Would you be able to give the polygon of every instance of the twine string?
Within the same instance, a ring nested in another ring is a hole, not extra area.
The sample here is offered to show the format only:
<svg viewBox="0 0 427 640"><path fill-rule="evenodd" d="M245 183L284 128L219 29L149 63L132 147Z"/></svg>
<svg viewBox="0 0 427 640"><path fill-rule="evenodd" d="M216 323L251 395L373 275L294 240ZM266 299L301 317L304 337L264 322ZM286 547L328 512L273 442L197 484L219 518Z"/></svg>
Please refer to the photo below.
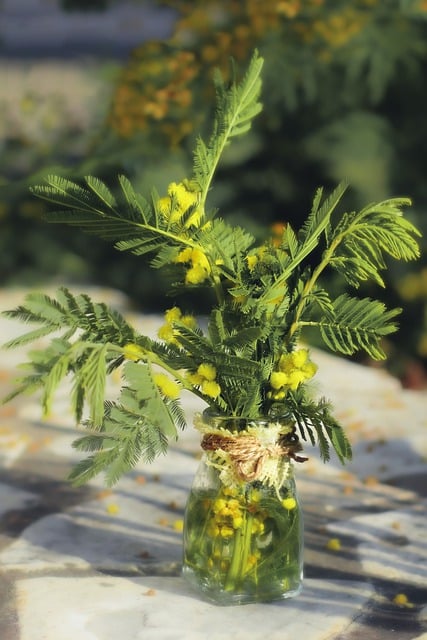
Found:
<svg viewBox="0 0 427 640"><path fill-rule="evenodd" d="M292 456L294 447L283 444L276 443L266 446L260 442L258 438L252 435L242 435L237 437L215 434L205 434L201 443L202 450L209 451L222 450L229 455L235 470L237 476L244 481L250 482L258 479L262 473L265 462L269 459L285 456Z"/></svg>

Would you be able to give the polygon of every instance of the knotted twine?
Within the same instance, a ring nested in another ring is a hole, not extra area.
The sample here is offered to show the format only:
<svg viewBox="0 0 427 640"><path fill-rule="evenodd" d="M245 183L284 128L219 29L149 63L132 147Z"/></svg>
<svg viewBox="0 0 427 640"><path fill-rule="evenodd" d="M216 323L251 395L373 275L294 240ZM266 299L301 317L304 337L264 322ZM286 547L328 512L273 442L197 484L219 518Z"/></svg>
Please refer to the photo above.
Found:
<svg viewBox="0 0 427 640"><path fill-rule="evenodd" d="M290 448L277 443L267 445L261 442L256 436L248 434L243 434L235 437L227 435L220 435L216 433L204 434L201 444L202 449L206 451L216 451L220 450L228 454L235 473L238 478L243 481L250 482L262 478L266 461L272 459L277 459L289 455Z"/></svg>
<svg viewBox="0 0 427 640"><path fill-rule="evenodd" d="M205 422L199 413L194 420L195 427L203 434L201 448L208 453L208 463L221 471L221 479L226 485L238 482L251 482L258 480L278 488L290 471L289 457L301 462L307 459L295 456L295 452L300 450L301 446L294 442L286 442L286 437L293 431L292 427L275 422L261 428L253 424L245 430L233 435L224 428L215 428Z"/></svg>

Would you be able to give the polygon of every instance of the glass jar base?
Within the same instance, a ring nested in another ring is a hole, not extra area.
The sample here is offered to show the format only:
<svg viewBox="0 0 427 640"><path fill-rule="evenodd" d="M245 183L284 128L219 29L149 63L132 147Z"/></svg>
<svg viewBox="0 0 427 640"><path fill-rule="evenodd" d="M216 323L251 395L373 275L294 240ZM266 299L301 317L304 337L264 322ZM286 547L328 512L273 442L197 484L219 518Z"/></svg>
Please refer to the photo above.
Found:
<svg viewBox="0 0 427 640"><path fill-rule="evenodd" d="M266 603L295 597L301 593L303 586L301 574L299 582L295 581L293 585L286 586L278 585L274 589L248 592L248 591L227 590L217 585L210 584L208 579L205 581L201 580L190 567L184 565L182 572L183 577L193 590L200 594L205 601L221 606L231 606L260 603Z"/></svg>

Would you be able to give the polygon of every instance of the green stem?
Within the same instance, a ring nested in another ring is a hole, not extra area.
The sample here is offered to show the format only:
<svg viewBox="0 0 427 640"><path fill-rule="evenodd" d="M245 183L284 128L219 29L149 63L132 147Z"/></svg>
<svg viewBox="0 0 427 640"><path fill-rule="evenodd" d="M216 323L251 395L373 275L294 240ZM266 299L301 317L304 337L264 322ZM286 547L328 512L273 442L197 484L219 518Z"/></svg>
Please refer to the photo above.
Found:
<svg viewBox="0 0 427 640"><path fill-rule="evenodd" d="M224 303L224 294L221 282L221 277L217 274L214 275L212 271L212 279L213 281L214 289L218 304L221 305Z"/></svg>
<svg viewBox="0 0 427 640"><path fill-rule="evenodd" d="M288 342L290 342L293 336L302 324L300 320L305 308L307 299L313 290L321 274L328 265L337 248L341 241L342 237L340 234L324 252L322 260L314 270L310 278L306 282L298 304L296 308L294 320L290 328L288 336Z"/></svg>
<svg viewBox="0 0 427 640"><path fill-rule="evenodd" d="M234 539L233 553L231 562L224 587L226 591L233 591L237 589L245 573L251 545L253 517L251 513L246 512L241 528L237 530Z"/></svg>

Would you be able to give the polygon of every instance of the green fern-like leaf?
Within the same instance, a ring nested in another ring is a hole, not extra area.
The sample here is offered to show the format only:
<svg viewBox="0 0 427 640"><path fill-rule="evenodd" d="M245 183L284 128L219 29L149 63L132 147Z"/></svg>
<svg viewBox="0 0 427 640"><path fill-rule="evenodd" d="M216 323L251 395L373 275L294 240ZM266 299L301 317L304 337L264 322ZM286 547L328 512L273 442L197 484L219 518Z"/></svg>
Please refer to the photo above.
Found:
<svg viewBox="0 0 427 640"><path fill-rule="evenodd" d="M386 355L380 344L381 338L395 331L397 327L393 320L400 313L400 309L387 310L382 302L369 299L357 299L344 294L336 299L333 304L334 312L323 318L318 325L325 344L333 351L348 355L352 354L359 350L363 350L374 359L379 360L384 359Z"/></svg>
<svg viewBox="0 0 427 640"><path fill-rule="evenodd" d="M241 256L246 254L247 250L254 244L254 237L249 233L237 226L233 227L228 224L222 219L216 219L200 233L196 236L201 247L205 249L211 257L212 261L218 263L219 269L223 270L225 275L228 279L235 280L239 271L238 267L240 263Z"/></svg>
<svg viewBox="0 0 427 640"><path fill-rule="evenodd" d="M201 193L201 206L204 207L208 191L214 174L225 147L231 139L248 131L254 118L262 109L259 99L261 88L261 80L260 76L263 62L256 51L252 58L247 71L242 81L238 85L235 81L227 88L218 72L215 76L215 82L217 99L216 106L216 111L212 134L207 144L201 138L197 140L194 156L194 179Z"/></svg>
<svg viewBox="0 0 427 640"><path fill-rule="evenodd" d="M55 223L63 223L79 227L84 231L90 234L94 234L108 241L120 242L137 238L146 238L147 234L151 235L151 239L158 238L160 233L165 241L164 230L157 226L154 207L139 194L135 192L129 181L123 176L118 177L121 188L120 197L118 201L108 187L98 178L91 176L85 177L87 188L58 176L51 175L46 178L47 185L36 185L32 187L32 192L37 196L54 204L61 205L61 209L46 213L47 221Z"/></svg>
<svg viewBox="0 0 427 640"><path fill-rule="evenodd" d="M62 380L69 376L72 381L71 408L77 421L81 420L84 406L87 402L93 424L99 424L102 420L107 375L121 363L121 347L138 339L135 331L117 311L109 309L105 304L93 302L87 294L73 295L67 288L63 287L57 291L56 298L35 292L29 294L25 299L24 304L13 310L4 313L8 316L43 326L9 342L4 346L11 348L26 345L31 341L55 332L63 333L61 337L52 338L48 346L31 352L31 360L26 367L28 373L17 380L18 388L3 401L7 401L21 393L29 393L42 388L42 404L45 414L50 411L55 392Z"/></svg>
<svg viewBox="0 0 427 640"><path fill-rule="evenodd" d="M125 199L129 207L129 214L135 222L142 222L149 225L152 221L152 208L149 202L139 193L134 190L133 186L127 177L121 174L118 179Z"/></svg>
<svg viewBox="0 0 427 640"><path fill-rule="evenodd" d="M94 451L95 453L79 463L71 472L70 479L76 485L82 484L100 473L104 473L108 485L115 484L120 477L135 466L141 458L144 462L150 462L159 455L166 452L169 440L177 435L175 423L184 426L185 419L177 401L165 402L153 380L149 365L129 362L124 366L124 379L127 385L122 388L118 402L106 403L104 416L101 424L97 426L92 420L85 424L93 432L76 440L73 446L80 451Z"/></svg>
<svg viewBox="0 0 427 640"><path fill-rule="evenodd" d="M365 207L362 211L343 215L336 227L330 239L330 246L334 248L330 261L330 265L339 271L351 285L358 286L360 282L370 279L384 287L384 282L380 272L386 267L385 256L389 256L397 260L411 260L419 257L420 253L417 237L421 235L417 228L402 215L402 207L410 205L410 200L405 198L394 198Z"/></svg>
<svg viewBox="0 0 427 640"><path fill-rule="evenodd" d="M90 188L98 197L105 207L114 210L117 205L116 199L107 186L99 179L90 175L85 178L87 184Z"/></svg>
<svg viewBox="0 0 427 640"><path fill-rule="evenodd" d="M296 237L292 230L284 235L285 240L292 243L292 251L289 257L282 265L281 273L272 286L266 287L266 292L260 297L258 305L267 304L271 301L283 296L286 288L288 279L295 274L301 264L317 247L323 235L328 233L331 217L345 192L347 187L345 183L342 183L321 203L323 192L319 189L314 199L311 211L306 221Z"/></svg>
<svg viewBox="0 0 427 640"><path fill-rule="evenodd" d="M318 243L321 236L327 229L332 215L347 189L347 185L343 182L337 186L331 194L322 202L323 189L319 189L316 193L310 213L298 234L298 240L303 251L304 257L310 253Z"/></svg>
<svg viewBox="0 0 427 640"><path fill-rule="evenodd" d="M96 425L101 424L104 413L104 403L106 387L107 369L107 359L108 347L104 344L96 344L90 349L89 353L79 368L77 374L80 380L81 389L85 391L85 395L90 409L90 419Z"/></svg>
<svg viewBox="0 0 427 640"><path fill-rule="evenodd" d="M93 197L89 191L76 183L57 175L48 175L46 179L46 184L40 185L36 185L30 188L33 193L42 199L80 211L90 211L93 207L92 203L95 202Z"/></svg>
<svg viewBox="0 0 427 640"><path fill-rule="evenodd" d="M312 445L318 444L321 458L326 463L330 458L330 450L331 444L342 465L352 458L352 449L343 429L331 412L331 404L323 398L318 401L312 400L299 391L288 394L288 401L297 425L299 433L303 440L310 441Z"/></svg>

